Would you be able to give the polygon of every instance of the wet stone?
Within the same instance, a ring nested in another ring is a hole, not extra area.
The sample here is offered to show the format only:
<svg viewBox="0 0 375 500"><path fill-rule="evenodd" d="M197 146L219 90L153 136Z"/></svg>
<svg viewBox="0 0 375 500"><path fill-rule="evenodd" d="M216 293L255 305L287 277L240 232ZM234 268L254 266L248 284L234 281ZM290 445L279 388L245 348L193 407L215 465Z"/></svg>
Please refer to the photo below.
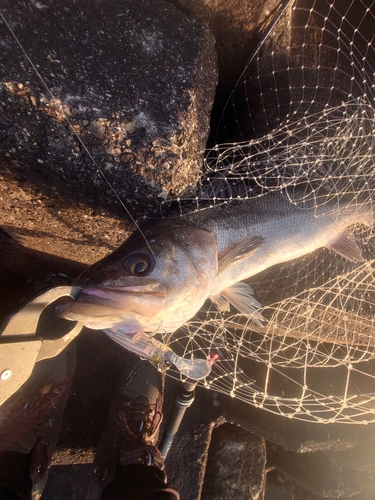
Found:
<svg viewBox="0 0 375 500"><path fill-rule="evenodd" d="M375 425L368 425L370 426L359 427L357 430L358 434L357 445L352 449L346 451L326 452L326 455L339 464L369 475L375 477Z"/></svg>
<svg viewBox="0 0 375 500"><path fill-rule="evenodd" d="M301 486L319 497L338 498L342 498L351 497L362 492L363 486L361 475L357 472L337 463L320 452L312 453L305 453L297 454L274 445L270 445L267 449L268 464L272 466Z"/></svg>
<svg viewBox="0 0 375 500"><path fill-rule="evenodd" d="M294 483L293 486L293 500L322 500L322 497L315 494L300 485ZM357 499L357 496L355 496L354 499ZM269 499L264 499L267 500Z"/></svg>
<svg viewBox="0 0 375 500"><path fill-rule="evenodd" d="M294 486L292 481L288 478L276 470L272 470L267 472L266 479L266 483L264 495L264 500L295 500L294 495Z"/></svg>
<svg viewBox="0 0 375 500"><path fill-rule="evenodd" d="M227 421L240 426L255 434L263 436L266 440L279 445L289 450L302 453L320 451L345 451L355 447L357 443L358 433L356 426L350 426L330 424L321 425L296 419L291 419L256 408L239 400L233 399L227 396L220 394L218 400L223 408L223 415Z"/></svg>
<svg viewBox="0 0 375 500"><path fill-rule="evenodd" d="M239 500L258 500L262 499L265 480L265 464L266 460L265 443L263 438L254 435L242 429L229 424L225 424L213 430L204 484L201 497L207 500L219 499L224 500L231 500L235 498Z"/></svg>

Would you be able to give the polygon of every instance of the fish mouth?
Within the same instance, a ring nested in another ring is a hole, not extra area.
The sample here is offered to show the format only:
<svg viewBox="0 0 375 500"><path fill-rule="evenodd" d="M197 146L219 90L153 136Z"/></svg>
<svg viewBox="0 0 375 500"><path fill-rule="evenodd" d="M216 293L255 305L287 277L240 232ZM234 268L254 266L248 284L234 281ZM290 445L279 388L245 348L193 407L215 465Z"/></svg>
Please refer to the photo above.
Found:
<svg viewBox="0 0 375 500"><path fill-rule="evenodd" d="M154 299L156 303L166 298L166 293L149 286L128 286L124 287L116 286L101 286L97 287L84 287L77 298L77 301L84 302L88 302L108 305L114 308L126 309L131 298L135 300L145 298L146 300L150 300Z"/></svg>
<svg viewBox="0 0 375 500"><path fill-rule="evenodd" d="M101 286L95 287L83 287L75 301L69 301L62 303L56 307L56 313L59 317L92 325L96 322L101 325L106 324L106 328L121 321L128 316L136 316L151 317L157 314L165 304L167 297L165 292L149 285L139 286Z"/></svg>

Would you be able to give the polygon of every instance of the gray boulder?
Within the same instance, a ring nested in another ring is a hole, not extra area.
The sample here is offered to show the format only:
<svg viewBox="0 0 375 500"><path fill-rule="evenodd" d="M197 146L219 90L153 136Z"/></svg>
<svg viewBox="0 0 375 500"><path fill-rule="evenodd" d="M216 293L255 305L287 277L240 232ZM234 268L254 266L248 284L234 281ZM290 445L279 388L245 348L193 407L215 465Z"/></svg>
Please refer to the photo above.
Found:
<svg viewBox="0 0 375 500"><path fill-rule="evenodd" d="M92 233L91 224L86 228L84 221L101 214L127 218L121 201L134 216L142 215L147 208L154 207L160 200L185 194L193 189L199 177L203 153L208 136L210 115L217 79L214 40L210 30L203 24L161 0L114 0L110 2L64 0L60 2L45 1L28 3L6 1L2 12L6 21L0 20L2 47L0 53L0 156L3 184L9 182L41 202L47 214L35 215L34 223L39 227L39 220L44 220L44 238L54 238L53 220L57 224L59 237L70 230L68 223L60 227L61 219L71 220L71 215L64 216L66 205L76 208L75 226L82 234ZM6 230L24 243L39 249L46 248L42 238L36 238L31 226L22 221L22 195L14 194L21 212L18 222L14 223L14 212L6 196L0 206L0 215ZM112 233L113 226L104 224L99 232L106 235L111 230L108 248L119 243ZM51 246L49 250L55 254L70 257L67 253ZM13 30L23 49L17 43L9 28Z"/></svg>

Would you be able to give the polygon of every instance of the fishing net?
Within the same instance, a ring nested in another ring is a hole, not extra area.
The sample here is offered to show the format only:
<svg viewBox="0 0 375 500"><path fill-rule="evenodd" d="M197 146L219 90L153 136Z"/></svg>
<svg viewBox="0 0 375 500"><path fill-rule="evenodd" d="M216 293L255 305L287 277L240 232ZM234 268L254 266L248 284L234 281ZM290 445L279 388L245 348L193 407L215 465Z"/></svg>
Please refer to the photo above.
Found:
<svg viewBox="0 0 375 500"><path fill-rule="evenodd" d="M195 198L177 200L181 211L206 210L215 205L264 196L275 190L302 209L319 207L319 216L326 210L340 210L340 201L349 196L359 204L373 203L375 183L374 165L374 83L375 49L374 45L375 3L361 0L299 0L290 6L247 66L232 93L223 112L217 133L217 145L207 151L202 179ZM211 303L177 333L158 337L181 356L199 358L212 357L212 371L201 383L207 388L222 392L264 409L284 416L316 422L375 423L375 375L374 298L375 239L371 230L359 224L351 229L365 258L364 262L352 262L327 249L320 249L300 259L273 267L251 278L249 283L262 307L260 311L266 320L261 327L245 315L219 312ZM181 377L172 367L168 373Z"/></svg>

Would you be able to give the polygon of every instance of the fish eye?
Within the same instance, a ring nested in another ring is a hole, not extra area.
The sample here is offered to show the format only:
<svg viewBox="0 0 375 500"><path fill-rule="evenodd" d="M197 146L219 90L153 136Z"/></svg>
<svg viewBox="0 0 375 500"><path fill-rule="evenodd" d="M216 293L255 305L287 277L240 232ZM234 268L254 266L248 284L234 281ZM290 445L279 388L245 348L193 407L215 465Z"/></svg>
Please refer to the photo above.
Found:
<svg viewBox="0 0 375 500"><path fill-rule="evenodd" d="M150 259L147 255L141 254L133 254L125 260L124 264L124 268L128 271L135 276L145 276L151 271L152 263Z"/></svg>

